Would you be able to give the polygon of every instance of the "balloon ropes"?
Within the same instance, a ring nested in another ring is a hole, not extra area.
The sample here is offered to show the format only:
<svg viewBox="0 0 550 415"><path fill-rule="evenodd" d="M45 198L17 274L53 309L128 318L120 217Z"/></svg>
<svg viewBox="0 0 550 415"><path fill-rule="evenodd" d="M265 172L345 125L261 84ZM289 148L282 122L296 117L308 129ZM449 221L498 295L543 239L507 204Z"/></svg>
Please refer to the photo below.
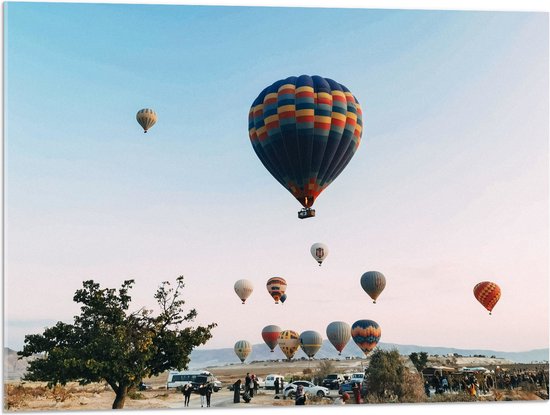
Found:
<svg viewBox="0 0 550 415"><path fill-rule="evenodd" d="M315 211L312 207L319 194L327 188L340 174L348 164L359 146L362 133L362 113L360 105L352 93L343 85L331 79L314 76L301 75L280 80L265 88L253 102L249 112L249 135L254 151L264 166L274 178L294 196L303 207L297 216L302 219L315 216Z"/></svg>

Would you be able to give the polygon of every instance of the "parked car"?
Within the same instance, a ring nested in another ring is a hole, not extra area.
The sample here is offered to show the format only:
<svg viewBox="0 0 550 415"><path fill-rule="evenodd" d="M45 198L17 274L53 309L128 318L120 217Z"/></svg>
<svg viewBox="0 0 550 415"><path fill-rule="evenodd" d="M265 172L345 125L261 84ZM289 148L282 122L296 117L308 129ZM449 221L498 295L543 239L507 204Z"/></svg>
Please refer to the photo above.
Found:
<svg viewBox="0 0 550 415"><path fill-rule="evenodd" d="M353 387L355 384L359 384L361 389L360 388L361 397L365 397L367 393L367 386L365 382L358 382L350 381L342 384L340 386L338 390L339 395L346 393L350 394L350 397L353 393Z"/></svg>
<svg viewBox="0 0 550 415"><path fill-rule="evenodd" d="M328 396L330 392L328 388L321 386L314 385L312 382L306 381L295 381L286 386L283 391L284 397L295 398L296 392L298 385L302 385L304 389L304 393L307 395L314 395L320 397Z"/></svg>
<svg viewBox="0 0 550 415"><path fill-rule="evenodd" d="M322 386L329 388L327 389L332 389L337 390L342 383L344 382L344 378L343 375L339 374L329 374L322 382Z"/></svg>
<svg viewBox="0 0 550 415"><path fill-rule="evenodd" d="M365 372L361 372L357 373L353 373L350 380L352 382L356 382L360 383L364 381L365 374L363 373Z"/></svg>
<svg viewBox="0 0 550 415"><path fill-rule="evenodd" d="M275 389L275 379L279 379L279 384L282 382L280 381L285 379L284 378L282 375L273 374L269 374L271 375L267 375L265 379L265 389L268 390Z"/></svg>

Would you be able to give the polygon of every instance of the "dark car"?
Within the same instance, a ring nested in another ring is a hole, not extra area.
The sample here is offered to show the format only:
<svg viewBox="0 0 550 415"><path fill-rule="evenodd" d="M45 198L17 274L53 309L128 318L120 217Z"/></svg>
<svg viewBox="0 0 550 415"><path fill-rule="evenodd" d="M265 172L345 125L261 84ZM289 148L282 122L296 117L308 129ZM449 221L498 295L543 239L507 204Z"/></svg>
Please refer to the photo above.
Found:
<svg viewBox="0 0 550 415"><path fill-rule="evenodd" d="M344 379L342 375L336 374L329 374L322 382L322 386L332 390L337 390L344 381Z"/></svg>
<svg viewBox="0 0 550 415"><path fill-rule="evenodd" d="M206 376L200 375L195 377L193 381L190 382L193 392L198 392L200 385L209 383L209 378ZM214 392L218 392L221 388L221 384L218 380L214 380L212 383L213 390Z"/></svg>
<svg viewBox="0 0 550 415"><path fill-rule="evenodd" d="M353 387L355 384L359 384L361 389L360 393L362 397L365 397L367 393L367 386L365 382L360 383L358 382L344 382L346 383L341 384L338 390L339 395L342 395L343 393L347 393L351 395L353 394Z"/></svg>

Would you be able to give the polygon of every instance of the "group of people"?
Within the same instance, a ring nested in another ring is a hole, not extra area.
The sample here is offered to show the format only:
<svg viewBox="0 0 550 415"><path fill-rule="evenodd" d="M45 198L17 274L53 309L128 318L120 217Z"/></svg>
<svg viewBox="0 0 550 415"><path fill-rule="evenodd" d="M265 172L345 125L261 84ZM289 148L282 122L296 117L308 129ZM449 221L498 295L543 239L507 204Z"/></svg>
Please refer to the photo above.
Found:
<svg viewBox="0 0 550 415"><path fill-rule="evenodd" d="M201 407L210 407L211 402L211 398L213 391L213 385L209 382L199 385L197 390L200 396ZM189 405L191 395L193 391L193 386L188 383L182 387L182 392L184 396L184 407L188 407Z"/></svg>
<svg viewBox="0 0 550 415"><path fill-rule="evenodd" d="M242 395L243 400L247 403L252 399L254 395L258 393L259 384L257 376L253 374L247 373L244 382L244 391ZM241 393L241 388L242 382L239 378L233 385L234 399L234 403L240 403Z"/></svg>

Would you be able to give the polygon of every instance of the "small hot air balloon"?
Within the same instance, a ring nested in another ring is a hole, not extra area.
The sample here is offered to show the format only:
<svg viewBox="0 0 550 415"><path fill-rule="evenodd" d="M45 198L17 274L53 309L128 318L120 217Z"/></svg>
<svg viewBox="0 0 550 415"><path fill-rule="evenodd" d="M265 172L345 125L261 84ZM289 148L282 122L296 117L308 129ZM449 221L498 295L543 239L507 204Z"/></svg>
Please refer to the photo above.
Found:
<svg viewBox="0 0 550 415"><path fill-rule="evenodd" d="M240 340L235 343L234 350L237 356L238 356L242 363L243 363L250 353L252 349L251 343L245 340Z"/></svg>
<svg viewBox="0 0 550 415"><path fill-rule="evenodd" d="M379 272L375 271L370 271L363 274L360 280L361 285L364 291L373 299L373 303L376 303L376 300L381 293L384 289L386 285L386 280L383 274Z"/></svg>
<svg viewBox="0 0 550 415"><path fill-rule="evenodd" d="M475 298L488 310L490 315L492 314L492 310L499 300L501 296L501 290L499 286L493 282L485 281L477 284L476 285L473 290Z"/></svg>
<svg viewBox="0 0 550 415"><path fill-rule="evenodd" d="M366 355L375 348L378 343L381 336L381 329L379 325L374 321L370 320L359 320L352 324L351 331L351 335L354 341Z"/></svg>
<svg viewBox="0 0 550 415"><path fill-rule="evenodd" d="M287 294L285 294L287 293L283 294L280 298L281 303L284 303L285 302L287 298Z"/></svg>
<svg viewBox="0 0 550 415"><path fill-rule="evenodd" d="M315 216L315 211L311 208L320 193L329 186L344 169L350 161L360 144L362 132L362 112L358 101L346 87L330 79L317 76L301 75L280 80L265 88L253 102L249 112L249 135L254 151L268 172L296 198L303 207L297 216L302 219Z"/></svg>
<svg viewBox="0 0 550 415"><path fill-rule="evenodd" d="M281 296L285 293L287 285L285 280L280 277L271 277L267 282L266 286L269 293L274 299L277 305Z"/></svg>
<svg viewBox="0 0 550 415"><path fill-rule="evenodd" d="M310 251L315 260L318 262L319 266L321 266L323 261L325 260L328 255L329 251L327 246L325 244L321 243L316 243L311 246Z"/></svg>
<svg viewBox="0 0 550 415"><path fill-rule="evenodd" d="M290 330L285 330L281 332L279 337L278 342L280 348L288 359L291 360L294 355L298 349L300 344L299 335L297 332Z"/></svg>
<svg viewBox="0 0 550 415"><path fill-rule="evenodd" d="M273 353L276 346L277 346L279 337L281 332L281 327L274 325L269 325L264 327L262 331L262 337L264 341L268 346Z"/></svg>
<svg viewBox="0 0 550 415"><path fill-rule="evenodd" d="M299 338L300 342L300 346L305 353L311 360L314 356L318 351L321 348L323 340L321 334L315 331L306 331L301 333Z"/></svg>
<svg viewBox="0 0 550 415"><path fill-rule="evenodd" d="M331 343L341 355L342 350L344 349L348 342L351 336L351 328L349 324L345 322L340 321L331 322L327 327L326 330L327 337Z"/></svg>
<svg viewBox="0 0 550 415"><path fill-rule="evenodd" d="M246 279L242 279L237 281L236 281L234 285L234 289L237 295L238 295L242 302L242 304L245 304L246 299L250 296L253 291L253 286L252 282Z"/></svg>
<svg viewBox="0 0 550 415"><path fill-rule="evenodd" d="M157 119L157 115L153 110L148 108L145 108L138 111L136 115L137 122L139 123L144 130L144 134L156 123Z"/></svg>

